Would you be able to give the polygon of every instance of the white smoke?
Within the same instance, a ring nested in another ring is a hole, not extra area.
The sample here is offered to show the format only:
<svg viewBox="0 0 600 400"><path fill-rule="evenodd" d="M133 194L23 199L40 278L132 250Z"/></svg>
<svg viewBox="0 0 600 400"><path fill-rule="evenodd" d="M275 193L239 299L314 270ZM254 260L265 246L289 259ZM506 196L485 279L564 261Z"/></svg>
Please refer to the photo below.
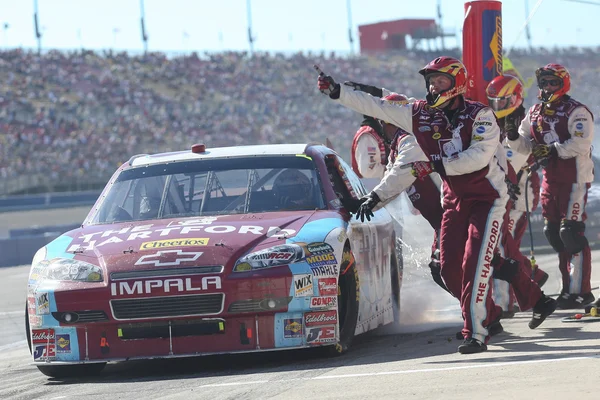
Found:
<svg viewBox="0 0 600 400"><path fill-rule="evenodd" d="M404 192L400 197L385 207L395 219L397 232L400 228L402 232L403 261L404 269L401 293L401 322L400 327L392 332L388 329L383 331L387 333L414 333L426 331L455 325L459 330L462 325L462 320L459 302L436 284L431 277L429 266L433 236L433 230L427 222L412 205Z"/></svg>

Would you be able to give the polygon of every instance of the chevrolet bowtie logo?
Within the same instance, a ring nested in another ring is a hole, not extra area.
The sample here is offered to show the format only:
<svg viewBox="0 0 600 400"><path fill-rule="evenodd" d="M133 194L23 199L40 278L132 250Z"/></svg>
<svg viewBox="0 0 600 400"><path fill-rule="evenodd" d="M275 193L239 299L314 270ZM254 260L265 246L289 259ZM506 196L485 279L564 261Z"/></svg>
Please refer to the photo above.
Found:
<svg viewBox="0 0 600 400"><path fill-rule="evenodd" d="M196 261L204 252L187 252L177 249L179 250L170 250L158 251L157 253L143 256L134 264L137 265L143 265L166 266L174 266L179 265L183 262L190 261ZM168 257L170 255L174 255L176 256L175 260L169 261L161 262L161 258Z"/></svg>

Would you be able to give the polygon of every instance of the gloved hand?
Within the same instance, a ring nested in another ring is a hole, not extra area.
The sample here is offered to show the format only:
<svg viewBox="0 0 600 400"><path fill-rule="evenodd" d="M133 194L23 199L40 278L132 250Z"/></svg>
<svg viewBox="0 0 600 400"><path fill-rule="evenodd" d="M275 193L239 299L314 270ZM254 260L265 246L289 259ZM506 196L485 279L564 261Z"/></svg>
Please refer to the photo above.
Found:
<svg viewBox="0 0 600 400"><path fill-rule="evenodd" d="M519 135L518 130L519 127L518 122L518 118L514 113L509 115L504 118L504 130L508 139L513 141L518 139Z"/></svg>
<svg viewBox="0 0 600 400"><path fill-rule="evenodd" d="M381 88L377 88L377 87L360 83L351 81L347 81L343 83L345 84L343 85L351 87L356 91L356 90L361 91L367 93L375 97L379 97L379 98L383 97L383 92Z"/></svg>
<svg viewBox="0 0 600 400"><path fill-rule="evenodd" d="M547 164L547 160L553 157L557 157L557 149L553 144L549 145L543 144L534 144L532 151L533 155L537 162L543 165ZM545 163L541 162L545 160Z"/></svg>
<svg viewBox="0 0 600 400"><path fill-rule="evenodd" d="M430 174L435 171L433 162L427 161L418 161L411 164L411 171L412 175L421 180L422 180Z"/></svg>
<svg viewBox="0 0 600 400"><path fill-rule="evenodd" d="M340 85L334 81L334 80L331 76L321 73L318 78L318 87L321 93L326 94L332 99L339 99L340 93Z"/></svg>
<svg viewBox="0 0 600 400"><path fill-rule="evenodd" d="M507 175L505 178L506 185L507 183L508 192L510 199L516 202L518 199L518 197L521 193L520 189L518 184L514 184L514 183L510 181L510 180Z"/></svg>
<svg viewBox="0 0 600 400"><path fill-rule="evenodd" d="M375 192L371 192L363 198L364 200L358 210L356 214L356 220L360 219L363 223L365 219L369 222L374 215L373 210L377 204L381 202L379 196Z"/></svg>

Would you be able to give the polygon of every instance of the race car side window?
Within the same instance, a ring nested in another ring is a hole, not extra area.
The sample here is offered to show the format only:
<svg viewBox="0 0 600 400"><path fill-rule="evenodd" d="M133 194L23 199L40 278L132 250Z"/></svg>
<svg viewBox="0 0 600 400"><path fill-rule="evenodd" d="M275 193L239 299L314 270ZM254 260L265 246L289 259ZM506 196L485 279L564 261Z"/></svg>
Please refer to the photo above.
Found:
<svg viewBox="0 0 600 400"><path fill-rule="evenodd" d="M358 198L356 193L349 181L346 172L335 155L326 155L325 161L328 173L333 189L340 201L344 204L344 201L354 198Z"/></svg>
<svg viewBox="0 0 600 400"><path fill-rule="evenodd" d="M367 194L367 192L363 184L360 179L353 171L349 165L342 159L338 157L338 161L341 166L342 167L347 178L349 183L359 198Z"/></svg>

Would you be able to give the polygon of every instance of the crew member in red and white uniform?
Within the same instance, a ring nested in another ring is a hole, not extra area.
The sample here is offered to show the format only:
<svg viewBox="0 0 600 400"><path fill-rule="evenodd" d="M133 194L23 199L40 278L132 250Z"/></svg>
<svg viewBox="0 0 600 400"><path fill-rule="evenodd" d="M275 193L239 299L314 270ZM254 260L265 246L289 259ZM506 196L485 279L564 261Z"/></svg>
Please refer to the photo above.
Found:
<svg viewBox="0 0 600 400"><path fill-rule="evenodd" d="M450 292L460 299L464 322L463 330L464 340L457 350L461 353L477 353L487 350L486 344L489 339L488 326L497 319L502 310L495 306L491 297L490 280L494 271L492 259L497 247L508 197L505 174L501 167L497 153L502 151L499 141L500 131L492 110L482 104L465 99L467 80L466 70L459 60L449 57L438 57L418 72L424 76L428 93L427 100L411 100L410 104L395 104L336 83L332 77L321 74L318 79L319 89L331 98L356 111L391 123L412 134L425 154L427 160L412 162L413 174L420 179L434 172L438 172L443 180L443 214L441 227L440 248L441 274ZM525 286L533 283L526 274L520 274L516 269L513 284L520 281ZM541 312L545 317L552 312L534 308L534 312ZM497 271L504 270L502 264Z"/></svg>
<svg viewBox="0 0 600 400"><path fill-rule="evenodd" d="M523 106L523 86L519 79L509 75L495 77L486 88L486 92L490 106L495 112L501 131L501 138L508 163L507 168L507 184L512 195L507 207L507 212L503 229L504 236L500 247L501 255L517 260L528 273L533 270L533 277L540 288L544 284L548 277L547 273L531 263L530 259L521 253L520 248L522 237L527 227L527 210L534 211L539 201L539 177L536 172L532 172L527 187L529 207L525 204L525 194L527 178L533 159L527 164L528 157L510 149L505 139L505 126L518 126L525 115L525 110ZM504 280L495 279L493 289L494 302L503 309L503 318L509 318L514 316L513 301L514 295L508 282ZM524 312L534 304L518 304Z"/></svg>
<svg viewBox="0 0 600 400"><path fill-rule="evenodd" d="M375 178L380 179L385 173L391 142L393 137L389 138L383 131L381 124L375 118L365 115L360 127L354 137L351 150L352 160L352 168L357 175L361 178Z"/></svg>
<svg viewBox="0 0 600 400"><path fill-rule="evenodd" d="M518 128L506 131L510 147L516 151L525 155L532 153L538 163L543 166L543 175L541 201L545 225L544 232L550 244L559 256L559 267L562 277L562 290L558 300L558 307L565 309L582 308L593 302L595 298L591 291L591 252L585 232L587 193L594 178L591 150L594 133L593 115L587 107L567 94L570 89L570 74L564 66L557 64L549 64L536 70L540 103L531 107Z"/></svg>

